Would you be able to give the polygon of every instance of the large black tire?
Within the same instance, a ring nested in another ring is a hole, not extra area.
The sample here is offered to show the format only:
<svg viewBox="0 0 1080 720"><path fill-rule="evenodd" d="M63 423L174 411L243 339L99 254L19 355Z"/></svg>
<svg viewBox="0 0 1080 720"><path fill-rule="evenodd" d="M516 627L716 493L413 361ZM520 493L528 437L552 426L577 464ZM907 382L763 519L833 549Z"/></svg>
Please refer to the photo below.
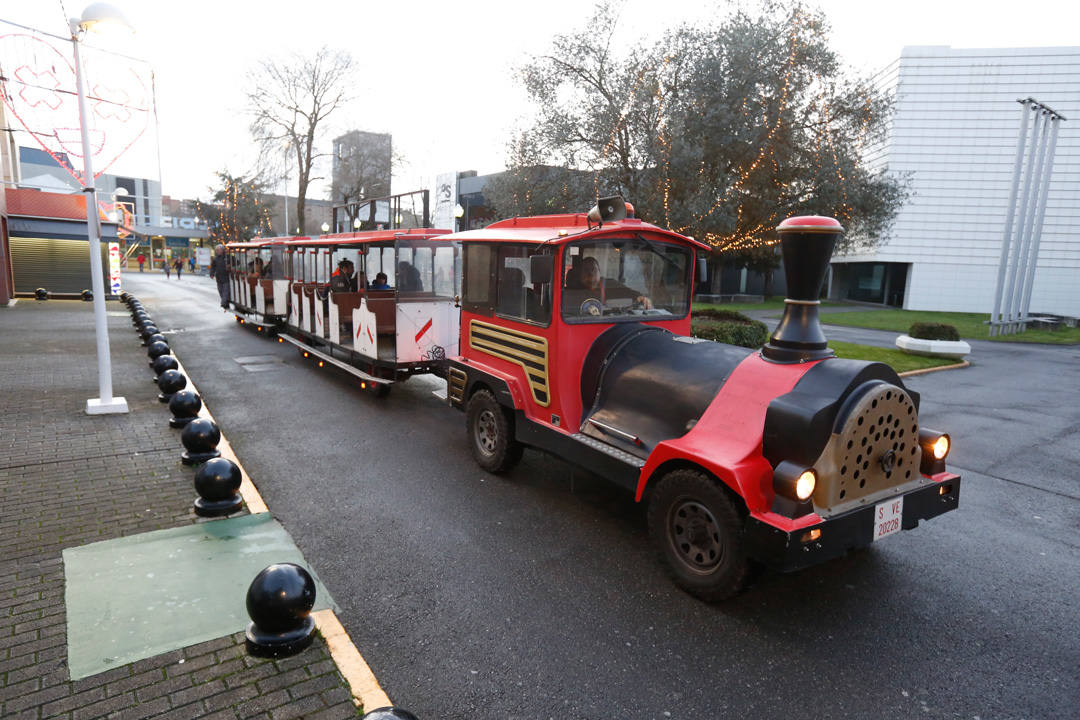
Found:
<svg viewBox="0 0 1080 720"><path fill-rule="evenodd" d="M718 483L702 472L684 469L670 472L661 479L653 491L647 514L650 534L671 577L680 588L706 602L717 602L733 596L743 588L750 570L745 550L743 517L734 501Z"/></svg>
<svg viewBox="0 0 1080 720"><path fill-rule="evenodd" d="M469 398L466 410L467 430L470 448L477 463L488 472L498 474L506 472L516 465L522 457L523 447L514 437L514 421L512 415L497 402L493 394L487 390L479 390Z"/></svg>

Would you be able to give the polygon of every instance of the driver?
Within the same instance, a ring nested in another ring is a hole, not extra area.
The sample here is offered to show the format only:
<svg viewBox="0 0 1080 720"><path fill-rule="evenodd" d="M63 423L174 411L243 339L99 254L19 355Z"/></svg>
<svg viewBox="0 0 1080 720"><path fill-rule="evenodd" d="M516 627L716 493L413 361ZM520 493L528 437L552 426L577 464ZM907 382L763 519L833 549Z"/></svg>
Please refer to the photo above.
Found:
<svg viewBox="0 0 1080 720"><path fill-rule="evenodd" d="M647 310L653 307L649 297L612 279L603 279L601 276L599 263L595 257L590 256L583 258L580 266L579 289L584 290L586 295L599 301L603 306L608 299L629 298Z"/></svg>

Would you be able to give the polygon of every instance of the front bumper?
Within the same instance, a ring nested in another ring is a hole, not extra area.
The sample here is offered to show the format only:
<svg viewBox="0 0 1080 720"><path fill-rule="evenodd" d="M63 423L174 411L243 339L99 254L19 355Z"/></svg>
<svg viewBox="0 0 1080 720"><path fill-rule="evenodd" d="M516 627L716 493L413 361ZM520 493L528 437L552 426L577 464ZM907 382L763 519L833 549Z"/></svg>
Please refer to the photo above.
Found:
<svg viewBox="0 0 1080 720"><path fill-rule="evenodd" d="M747 519L746 536L748 555L772 568L782 571L792 571L837 557L852 549L870 545L873 541L875 503L832 517L817 524L789 532L776 527L751 516ZM961 478L954 474L944 479L902 494L904 501L901 528L908 531L918 526L919 521L932 518L958 508ZM807 543L802 540L815 529L820 530L820 537Z"/></svg>

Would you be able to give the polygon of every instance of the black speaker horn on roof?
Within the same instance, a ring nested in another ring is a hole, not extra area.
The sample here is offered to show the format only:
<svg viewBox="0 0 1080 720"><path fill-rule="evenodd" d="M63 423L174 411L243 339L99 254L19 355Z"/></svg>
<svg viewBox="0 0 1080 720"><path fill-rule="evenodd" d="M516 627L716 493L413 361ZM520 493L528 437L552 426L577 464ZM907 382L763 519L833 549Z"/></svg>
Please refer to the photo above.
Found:
<svg viewBox="0 0 1080 720"><path fill-rule="evenodd" d="M626 203L621 194L597 199L597 204L588 212L588 221L597 223L602 226L603 222L613 222L625 219L627 215Z"/></svg>

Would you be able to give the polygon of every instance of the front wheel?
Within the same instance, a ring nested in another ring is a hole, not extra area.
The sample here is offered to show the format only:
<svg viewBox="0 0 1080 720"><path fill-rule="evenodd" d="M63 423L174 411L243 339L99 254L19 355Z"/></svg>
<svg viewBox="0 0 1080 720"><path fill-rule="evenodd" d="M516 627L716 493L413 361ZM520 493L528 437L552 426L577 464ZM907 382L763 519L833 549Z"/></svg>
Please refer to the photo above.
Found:
<svg viewBox="0 0 1080 720"><path fill-rule="evenodd" d="M522 457L523 447L514 437L513 418L496 400L493 394L487 390L478 390L469 400L466 410L467 428L470 448L477 463L484 469L492 473L499 474L510 470Z"/></svg>
<svg viewBox="0 0 1080 720"><path fill-rule="evenodd" d="M717 602L731 597L742 589L747 577L749 566L745 553L743 518L736 505L720 485L700 471L684 469L671 472L664 476L653 491L648 510L648 523L650 534L671 577L680 588L706 602Z"/></svg>

